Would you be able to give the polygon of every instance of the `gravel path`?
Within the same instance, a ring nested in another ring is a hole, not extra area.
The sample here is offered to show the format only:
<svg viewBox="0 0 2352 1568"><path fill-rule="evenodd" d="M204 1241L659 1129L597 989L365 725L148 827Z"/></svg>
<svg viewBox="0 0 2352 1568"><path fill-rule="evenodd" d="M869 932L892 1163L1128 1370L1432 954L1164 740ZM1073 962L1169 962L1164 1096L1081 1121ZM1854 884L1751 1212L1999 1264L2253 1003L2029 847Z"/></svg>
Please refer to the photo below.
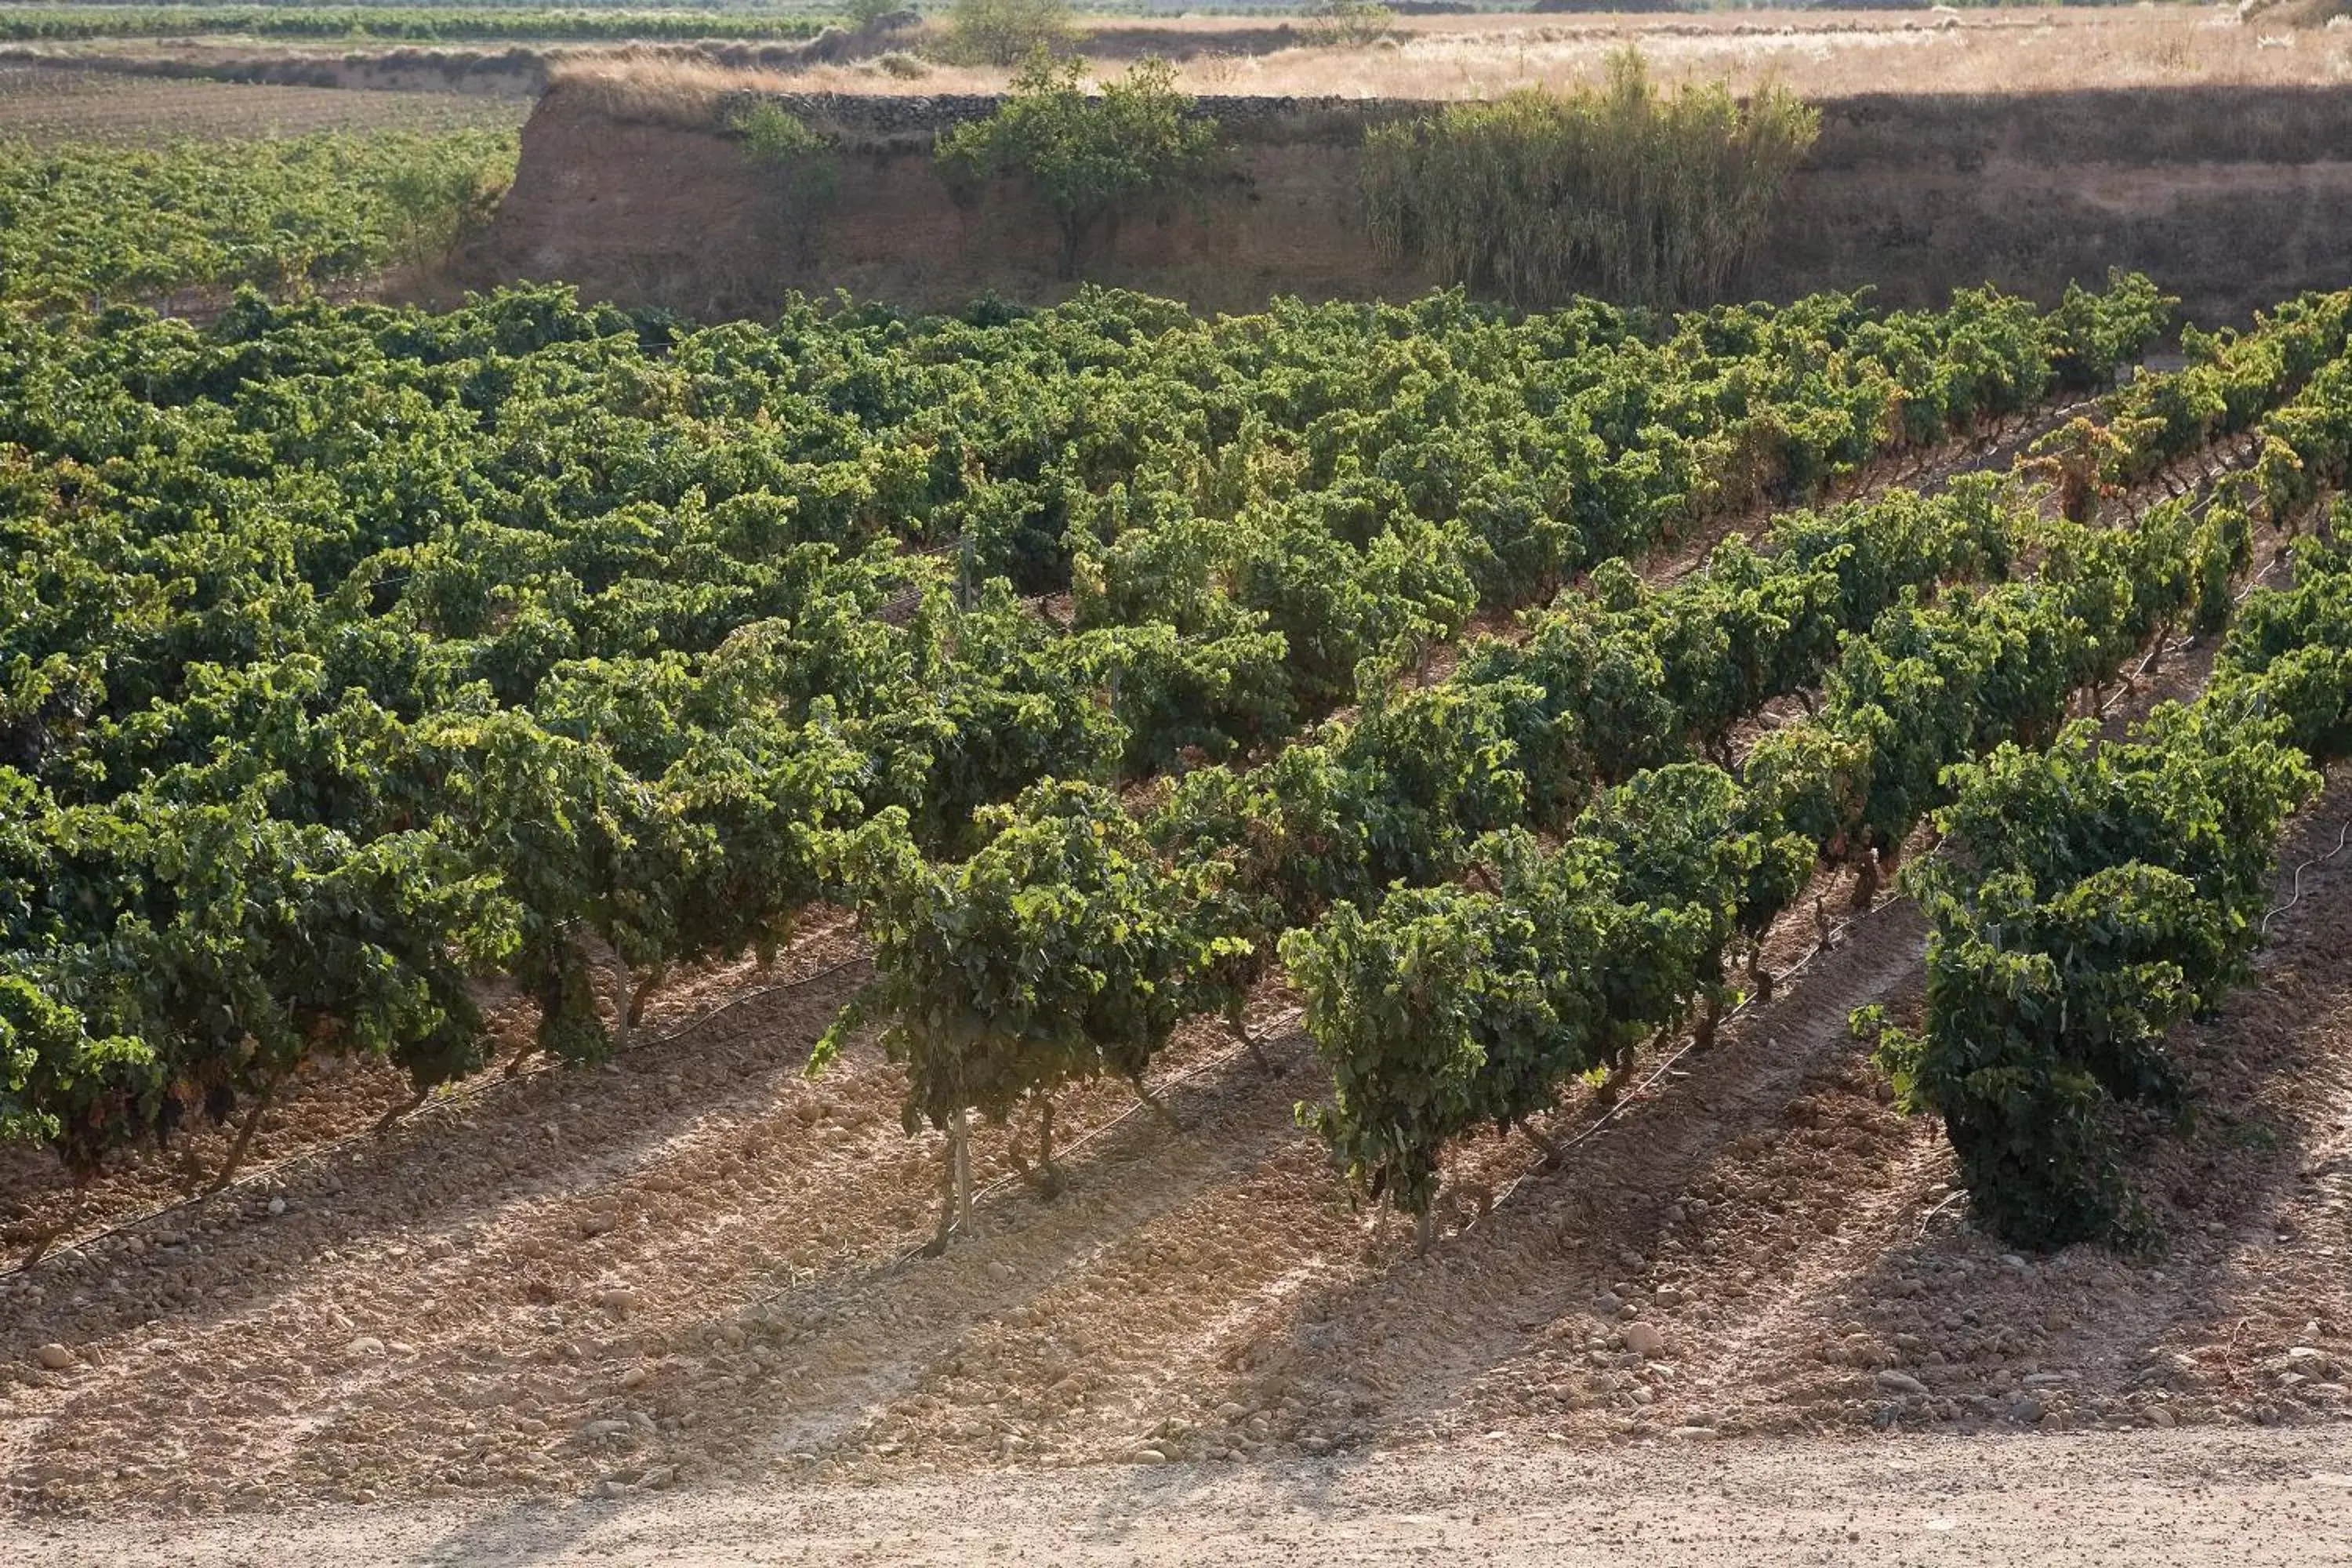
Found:
<svg viewBox="0 0 2352 1568"><path fill-rule="evenodd" d="M345 1563L616 1565L1037 1563L1363 1565L1442 1563L1710 1564L2340 1564L2352 1560L2352 1434L2328 1432L2137 1434L2126 1440L2090 1436L1654 1444L1595 1454L1488 1444L1382 1459L1230 1466L1107 1467L1055 1475L913 1479L884 1486L644 1496L571 1505L363 1507L157 1527L124 1522L0 1528L0 1561L81 1566L170 1563L193 1568Z"/></svg>

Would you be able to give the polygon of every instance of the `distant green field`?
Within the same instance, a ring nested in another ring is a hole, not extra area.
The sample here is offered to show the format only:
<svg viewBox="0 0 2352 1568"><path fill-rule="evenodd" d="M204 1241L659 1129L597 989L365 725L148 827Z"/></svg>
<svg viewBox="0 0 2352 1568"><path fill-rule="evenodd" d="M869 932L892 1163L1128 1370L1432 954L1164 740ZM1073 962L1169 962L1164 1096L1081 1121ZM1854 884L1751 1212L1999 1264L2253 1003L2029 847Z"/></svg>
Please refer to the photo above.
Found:
<svg viewBox="0 0 2352 1568"><path fill-rule="evenodd" d="M393 6L249 5L220 7L97 5L37 8L0 7L0 41L229 36L277 38L357 38L409 42L680 40L696 38L793 39L813 36L838 15L818 10L538 7L410 5Z"/></svg>

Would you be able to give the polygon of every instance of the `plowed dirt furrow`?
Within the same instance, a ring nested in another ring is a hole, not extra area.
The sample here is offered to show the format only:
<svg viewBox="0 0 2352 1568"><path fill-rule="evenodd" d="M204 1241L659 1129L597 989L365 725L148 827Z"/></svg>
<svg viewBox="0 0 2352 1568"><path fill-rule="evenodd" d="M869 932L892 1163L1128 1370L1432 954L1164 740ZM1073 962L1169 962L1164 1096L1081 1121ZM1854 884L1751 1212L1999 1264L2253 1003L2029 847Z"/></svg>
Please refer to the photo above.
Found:
<svg viewBox="0 0 2352 1568"><path fill-rule="evenodd" d="M1861 921L1703 1053L1660 1064L1631 1103L1549 1171L1529 1144L1486 1137L1449 1162L1454 1208L1425 1257L1399 1220L1354 1209L1295 1107L1320 1087L1297 1026L1275 1032L1273 1079L1206 1023L1186 1030L1161 1066L1182 1131L1139 1113L1124 1085L1092 1085L1061 1100L1066 1190L1050 1203L1011 1178L1006 1130L981 1130L979 1223L941 1258L912 1258L938 1203L937 1141L900 1130L898 1074L865 1045L815 1081L803 1075L809 1046L863 976L847 931L820 932L769 992L747 970L679 986L655 1029L693 1024L596 1073L533 1072L374 1139L316 1147L247 1188L0 1280L0 1484L17 1509L256 1507L296 1499L562 1492L1127 1460L1235 1460L1478 1442L1485 1432L1577 1442L1885 1422L2038 1423L2316 1419L2338 1413L2352 1304L2338 1257L2352 1256L2352 1012L2335 955L2352 879L2322 868L2279 922L2263 982L2185 1040L2217 1122L2187 1139L2147 1136L2138 1180L2175 1238L2178 1265L2092 1250L2012 1263L1963 1225L1937 1129L1896 1115L1843 1024L1849 1007L1915 994L1923 927L1899 900ZM2211 645L2176 657L2112 708L2116 721L2202 682ZM1817 939L1808 899L1767 940L1775 968L1788 969ZM1579 1089L1555 1121L1558 1135L1591 1126L1598 1110ZM2314 842L2345 809L2341 780L2306 827ZM1662 1335L1649 1357L1621 1342L1635 1321ZM1822 879L1827 908L1848 901L1843 878ZM70 1364L45 1369L32 1352L54 1343Z"/></svg>

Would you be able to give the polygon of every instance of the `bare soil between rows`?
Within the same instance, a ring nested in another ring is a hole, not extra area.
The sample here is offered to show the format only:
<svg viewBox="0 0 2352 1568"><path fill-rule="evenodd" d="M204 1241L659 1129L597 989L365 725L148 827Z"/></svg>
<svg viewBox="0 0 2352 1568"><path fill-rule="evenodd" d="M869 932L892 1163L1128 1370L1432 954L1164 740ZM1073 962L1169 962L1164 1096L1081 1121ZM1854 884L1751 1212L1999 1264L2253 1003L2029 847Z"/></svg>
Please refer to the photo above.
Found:
<svg viewBox="0 0 2352 1568"><path fill-rule="evenodd" d="M1551 1171L1521 1142L1486 1138L1460 1152L1437 1245L1420 1255L1403 1221L1354 1206L1297 1112L1322 1086L1281 994L1259 999L1277 1070L1265 1073L1208 1025L1183 1036L1156 1074L1181 1131L1102 1085L1064 1101L1068 1190L1046 1203L1013 1178L1002 1130L979 1135L979 1222L943 1258L915 1257L937 1194L937 1139L901 1129L898 1077L868 1045L813 1080L808 1048L864 975L855 932L824 921L772 974L719 970L672 990L646 1043L604 1070L495 1078L377 1137L365 1131L400 1091L368 1074L310 1086L263 1124L266 1178L0 1278L0 1488L19 1520L280 1510L309 1505L766 1493L838 1482L891 1484L1161 1463L1215 1477L1328 1458L1433 1463L1494 1445L1514 1453L1915 1432L2108 1431L2161 1443L2160 1428L2329 1426L2352 1412L2352 973L2343 963L2352 854L2297 870L2337 844L2352 809L2352 770L2340 770L2286 843L2272 941L2255 982L2173 1042L2199 1096L2192 1127L2136 1132L2130 1173L2169 1248L2021 1258L1969 1228L1937 1127L1902 1117L1844 1021L1864 1002L1916 1007L1924 927L1907 902L1887 900L1822 952L1812 908L1794 911L1767 945L1788 981L1699 1052L1645 1066L1632 1100L1605 1123L1580 1090L1552 1123L1573 1145ZM2127 695L2117 718L2197 689L2211 647L2177 656ZM151 1161L89 1201L119 1215L172 1192L170 1166ZM1635 1321L1663 1340L1647 1358L1623 1346ZM21 1193L37 1173L12 1155L0 1182ZM1849 889L1825 878L1821 908L1840 909Z"/></svg>
<svg viewBox="0 0 2352 1568"><path fill-rule="evenodd" d="M208 1511L452 1495L554 1497L1172 1460L1231 1466L1308 1457L1874 1431L2325 1423L2345 1415L2352 1113L2342 927L2352 887L2338 863L2307 871L2254 987L2177 1042L2202 1093L2202 1121L2188 1137L2148 1137L2134 1175L2173 1241L2160 1258L2079 1248L2045 1260L2005 1257L1948 1202L1949 1160L1932 1124L1899 1118L1843 1027L1847 1006L1916 987L1921 928L1906 905L1886 907L1548 1173L1516 1143L1474 1145L1454 1173L1505 1193L1483 1219L1466 1207L1426 1257L1402 1224L1352 1211L1292 1105L1315 1091L1302 1041L1282 1040L1271 1079L1205 1033L1179 1050L1171 1095L1185 1130L1131 1116L1072 1156L1070 1191L1050 1205L1008 1184L946 1258L911 1258L935 1185L930 1142L899 1131L891 1072L867 1054L814 1082L800 1071L807 1046L858 971L766 995L606 1075L541 1074L172 1225L98 1244L5 1285L0 1470L22 1514ZM2340 776L2290 845L2290 864L2331 846L2352 800ZM1071 1124L1100 1124L1127 1108L1108 1088L1068 1108ZM1654 1360L1619 1349L1621 1325L1638 1317L1665 1336ZM52 1342L74 1350L69 1370L42 1371L30 1352ZM1004 1175L997 1138L983 1140L983 1170Z"/></svg>

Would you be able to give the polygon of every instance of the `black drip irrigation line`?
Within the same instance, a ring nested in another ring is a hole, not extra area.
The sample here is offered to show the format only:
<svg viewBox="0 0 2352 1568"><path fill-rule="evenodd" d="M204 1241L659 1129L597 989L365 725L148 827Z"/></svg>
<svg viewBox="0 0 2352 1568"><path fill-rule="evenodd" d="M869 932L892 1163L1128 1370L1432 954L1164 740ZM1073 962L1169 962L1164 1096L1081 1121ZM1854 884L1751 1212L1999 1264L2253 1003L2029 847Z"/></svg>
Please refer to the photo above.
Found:
<svg viewBox="0 0 2352 1568"><path fill-rule="evenodd" d="M2336 846L2325 853L2306 858L2296 866L2293 874L2292 895L2284 902L2266 911L2258 929L2259 936L2265 941L2272 921L2297 905L2305 896L2304 875L2305 871L2336 859L2352 840L2352 820L2347 820L2341 829Z"/></svg>

